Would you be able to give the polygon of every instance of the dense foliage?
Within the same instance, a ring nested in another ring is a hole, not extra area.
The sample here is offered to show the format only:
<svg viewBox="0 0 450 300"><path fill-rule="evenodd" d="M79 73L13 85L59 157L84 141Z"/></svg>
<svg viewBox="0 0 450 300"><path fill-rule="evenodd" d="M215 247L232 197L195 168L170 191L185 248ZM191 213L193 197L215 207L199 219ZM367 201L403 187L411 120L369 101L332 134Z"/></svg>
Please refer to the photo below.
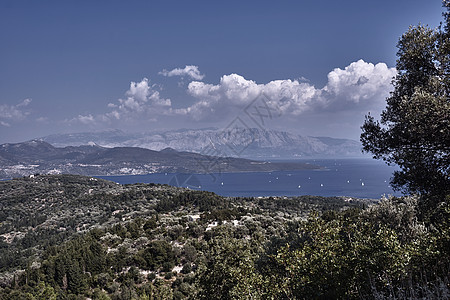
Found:
<svg viewBox="0 0 450 300"><path fill-rule="evenodd" d="M420 222L417 197L386 198L377 205L372 201L334 197L328 198L315 196L255 198L224 198L208 192L200 192L152 184L120 185L87 177L60 175L17 179L1 183L1 206L6 215L2 222L2 257L13 257L16 263L1 260L0 299L163 299L372 299L416 297L445 298L449 292L450 240L449 207L440 207L440 225ZM46 216L44 221L25 222L20 216L29 216L34 214ZM33 234L45 234L45 242ZM26 244L27 236L33 237Z"/></svg>
<svg viewBox="0 0 450 300"><path fill-rule="evenodd" d="M394 80L394 89L387 101L387 107L382 113L380 122L374 120L373 116L368 115L362 128L363 132L361 138L365 151L370 152L377 158L381 158L390 163L394 163L400 167L399 171L395 172L392 183L394 187L402 188L406 191L441 197L450 194L450 44L450 1L443 1L445 9L443 26L435 31L423 25L412 27L401 37L398 46L398 54L397 66L398 74Z"/></svg>

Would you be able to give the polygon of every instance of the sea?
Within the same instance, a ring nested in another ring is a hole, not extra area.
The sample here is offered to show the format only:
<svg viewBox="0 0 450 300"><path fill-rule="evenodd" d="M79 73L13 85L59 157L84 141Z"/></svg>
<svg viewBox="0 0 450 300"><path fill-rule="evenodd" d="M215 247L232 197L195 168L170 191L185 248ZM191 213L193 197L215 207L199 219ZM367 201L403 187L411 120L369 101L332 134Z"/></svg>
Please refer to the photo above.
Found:
<svg viewBox="0 0 450 300"><path fill-rule="evenodd" d="M343 196L360 198L377 199L387 195L401 196L402 194L393 190L389 183L393 173L398 168L387 165L383 162L371 159L318 159L314 160L294 160L298 162L309 163L323 167L316 170L282 171L270 172L217 173L205 174L157 173L142 175L100 176L97 177L123 184L138 183L152 183L167 184L197 190L210 191L223 196L238 197L296 196L303 195L332 196Z"/></svg>

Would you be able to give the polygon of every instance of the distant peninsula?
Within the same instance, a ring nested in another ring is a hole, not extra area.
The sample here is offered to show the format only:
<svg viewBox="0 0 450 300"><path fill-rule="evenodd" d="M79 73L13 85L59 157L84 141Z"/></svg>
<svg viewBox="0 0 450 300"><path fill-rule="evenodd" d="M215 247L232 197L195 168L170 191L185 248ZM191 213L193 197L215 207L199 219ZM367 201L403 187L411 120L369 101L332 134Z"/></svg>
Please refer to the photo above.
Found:
<svg viewBox="0 0 450 300"><path fill-rule="evenodd" d="M308 169L319 169L319 166L306 163L269 162L230 157L220 157L188 152L182 152L169 148L157 151L136 147L120 147L108 148L95 145L70 146L59 148L41 140L32 140L26 142L13 144L9 143L0 145L0 179L6 179L15 177L28 176L34 174L71 174L95 176L124 175L136 175L154 173L195 173L199 174L216 173L253 172L290 171Z"/></svg>

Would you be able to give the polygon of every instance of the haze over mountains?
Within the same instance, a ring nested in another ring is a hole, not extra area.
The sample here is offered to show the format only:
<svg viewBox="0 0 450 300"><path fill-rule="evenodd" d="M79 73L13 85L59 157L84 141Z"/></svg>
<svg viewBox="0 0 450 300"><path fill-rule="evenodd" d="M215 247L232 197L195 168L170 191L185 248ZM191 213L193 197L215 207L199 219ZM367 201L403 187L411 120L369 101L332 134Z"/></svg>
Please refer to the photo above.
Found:
<svg viewBox="0 0 450 300"><path fill-rule="evenodd" d="M139 147L158 151L167 148L172 148L178 151L194 152L209 155L227 157L239 157L257 159L288 159L299 158L362 157L360 142L347 139L339 139L328 137L317 137L303 136L283 131L268 130L253 128L234 128L228 129L207 128L203 129L186 129L167 131L157 131L141 133L127 133L120 130L114 130L98 132L89 132L66 134L58 134L47 136L41 139L57 147L76 146L94 144L104 147Z"/></svg>

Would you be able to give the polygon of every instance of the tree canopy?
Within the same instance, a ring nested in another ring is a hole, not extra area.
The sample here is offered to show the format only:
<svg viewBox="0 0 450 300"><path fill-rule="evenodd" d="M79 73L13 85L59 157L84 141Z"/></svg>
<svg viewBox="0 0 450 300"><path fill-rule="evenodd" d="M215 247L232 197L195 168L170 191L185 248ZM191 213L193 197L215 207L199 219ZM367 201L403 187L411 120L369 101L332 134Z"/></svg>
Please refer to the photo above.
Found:
<svg viewBox="0 0 450 300"><path fill-rule="evenodd" d="M393 163L399 166L400 170L395 172L391 183L396 188L408 192L438 196L444 196L450 194L450 97L450 1L446 0L442 4L446 10L443 14L444 20L439 29L431 29L425 25L411 26L407 32L403 34L398 43L397 76L393 79L394 90L387 99L387 106L381 115L381 120L377 121L369 113L362 127L361 139L364 151L372 153L374 158L384 160L389 164Z"/></svg>

